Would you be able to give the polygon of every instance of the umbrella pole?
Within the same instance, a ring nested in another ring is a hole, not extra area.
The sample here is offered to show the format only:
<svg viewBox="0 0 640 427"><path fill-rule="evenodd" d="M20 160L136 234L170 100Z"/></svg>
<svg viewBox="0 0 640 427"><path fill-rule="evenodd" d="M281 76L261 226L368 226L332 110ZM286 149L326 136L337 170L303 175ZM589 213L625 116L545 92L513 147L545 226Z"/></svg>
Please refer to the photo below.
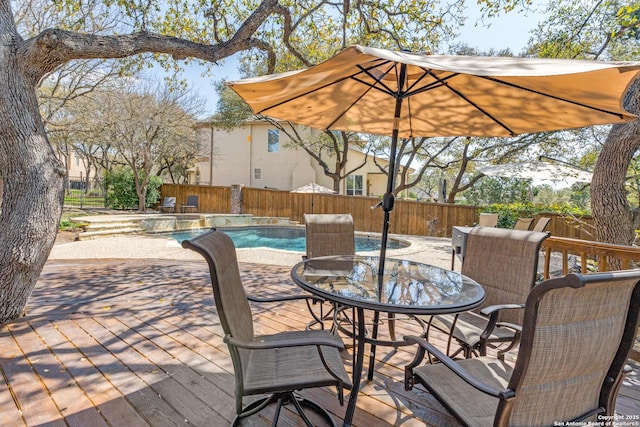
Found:
<svg viewBox="0 0 640 427"><path fill-rule="evenodd" d="M389 174L387 190L383 197L382 205L384 212L384 217L378 271L378 295L381 300L384 278L386 251L386 247L388 239L388 235L390 214L393 209L394 203L394 196L393 192L394 180L394 174L395 152L397 144L398 130L393 131L391 150L391 158L389 168ZM367 378L372 381L374 371L375 361L376 345L372 343L370 347L370 352ZM373 317L373 323L371 336L374 341L377 337L380 313L375 311ZM393 321L390 317L389 322Z"/></svg>
<svg viewBox="0 0 640 427"><path fill-rule="evenodd" d="M386 256L386 246L388 238L390 212L393 210L395 197L393 193L395 185L395 168L397 144L399 135L399 123L402 105L402 98L401 94L406 78L406 64L401 64L398 86L398 93L396 93L396 97L390 154L386 192L383 196L382 205L384 212L384 216L380 254L380 260L378 270L378 291L380 296L382 289L384 270L384 263Z"/></svg>
<svg viewBox="0 0 640 427"><path fill-rule="evenodd" d="M395 168L397 144L399 135L399 123L402 105L402 91L406 77L406 64L401 64L398 83L398 90L396 97L390 154L386 194L383 195L382 206L384 212L384 216L381 243L378 271L378 295L381 299L384 278L386 251L388 237L390 214L394 206ZM376 345L372 343L370 347L370 353L368 373L368 379L372 381L375 362ZM379 312L375 310L374 315L372 331L372 337L374 341L377 337L379 318ZM389 322L393 321L390 317Z"/></svg>

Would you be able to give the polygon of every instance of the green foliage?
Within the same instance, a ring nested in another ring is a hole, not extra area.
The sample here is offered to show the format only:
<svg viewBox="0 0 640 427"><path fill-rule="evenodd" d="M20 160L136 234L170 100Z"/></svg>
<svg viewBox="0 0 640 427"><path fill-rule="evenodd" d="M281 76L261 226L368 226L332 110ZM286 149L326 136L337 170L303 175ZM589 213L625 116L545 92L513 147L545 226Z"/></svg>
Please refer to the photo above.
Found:
<svg viewBox="0 0 640 427"><path fill-rule="evenodd" d="M65 217L61 218L59 228L61 230L66 230L74 228L74 225L70 218L63 218Z"/></svg>
<svg viewBox="0 0 640 427"><path fill-rule="evenodd" d="M138 200L136 193L132 169L128 168L122 168L105 173L105 179L107 191L107 198L106 203L108 207L115 209L130 209L137 206Z"/></svg>
<svg viewBox="0 0 640 427"><path fill-rule="evenodd" d="M155 176L151 176L149 180L145 201L145 206L148 208L153 206L160 201L161 194L160 189L162 185L162 178Z"/></svg>
<svg viewBox="0 0 640 427"><path fill-rule="evenodd" d="M634 2L636 4L630 4L620 7L616 16L619 19L620 27L625 30L619 34L622 38L630 40L636 40L640 39L640 3ZM617 34L613 33L614 37Z"/></svg>
<svg viewBox="0 0 640 427"><path fill-rule="evenodd" d="M507 204L494 204L478 209L478 213L498 213L499 217L498 223L498 227L503 228L513 228L519 217L533 217L537 214L548 213L565 214L579 217L592 214L588 210L568 204L555 204L543 205L528 203L511 203Z"/></svg>
<svg viewBox="0 0 640 427"><path fill-rule="evenodd" d="M574 2L563 0L548 3L545 13L549 18L544 22L540 23L538 27L533 33L532 43L529 48L529 54L541 57L583 59L634 60L640 51L640 45L638 41L638 33L640 26L640 3L636 0L629 1L609 0L596 2L588 6L583 2Z"/></svg>
<svg viewBox="0 0 640 427"><path fill-rule="evenodd" d="M133 172L129 167L123 167L107 173L105 177L107 192L107 198L106 202L107 206L113 209L134 209L138 207L138 199ZM150 176L145 201L145 206L150 207L157 203L160 198L160 188L162 184L162 180L156 176ZM142 176L142 171L138 173Z"/></svg>
<svg viewBox="0 0 640 427"><path fill-rule="evenodd" d="M530 180L495 177L484 177L472 187L464 192L465 203L476 205L489 205L497 203L507 204L519 202L524 203L530 199Z"/></svg>
<svg viewBox="0 0 640 427"><path fill-rule="evenodd" d="M218 97L217 108L217 112L211 119L219 129L230 130L237 127L245 121L252 117L252 111L246 102L230 88L222 82L218 82L215 84Z"/></svg>

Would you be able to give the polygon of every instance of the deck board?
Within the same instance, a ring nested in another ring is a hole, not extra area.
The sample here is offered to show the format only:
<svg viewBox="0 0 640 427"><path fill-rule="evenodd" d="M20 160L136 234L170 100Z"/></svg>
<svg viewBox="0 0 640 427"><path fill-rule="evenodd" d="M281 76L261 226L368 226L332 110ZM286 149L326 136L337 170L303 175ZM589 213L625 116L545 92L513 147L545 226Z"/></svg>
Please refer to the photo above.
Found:
<svg viewBox="0 0 640 427"><path fill-rule="evenodd" d="M205 261L127 260L70 260L50 262L46 266L28 304L26 316L0 328L0 426L123 426L228 425L235 413L233 368L213 301ZM363 380L354 419L354 426L456 426L456 422L435 398L419 387L405 392L402 382L404 366L413 358L412 347L387 348L379 347L376 356L376 369L373 381ZM310 319L305 302L299 301L279 304L252 304L256 332L265 334L304 327ZM253 264L240 264L247 293L263 297L300 291L291 281L288 268ZM620 392L617 409L620 414L640 414L640 384L637 367L627 378ZM346 408L340 405L332 388L305 391L304 395L322 404L339 422ZM421 328L414 321L398 320L397 336L420 334ZM271 409L242 423L246 426L262 427L270 425ZM286 407L279 425L297 427L302 422ZM430 340L440 347L446 346L445 335L435 333ZM347 370L352 370L351 354L346 351L343 356ZM388 331L383 316L382 335Z"/></svg>

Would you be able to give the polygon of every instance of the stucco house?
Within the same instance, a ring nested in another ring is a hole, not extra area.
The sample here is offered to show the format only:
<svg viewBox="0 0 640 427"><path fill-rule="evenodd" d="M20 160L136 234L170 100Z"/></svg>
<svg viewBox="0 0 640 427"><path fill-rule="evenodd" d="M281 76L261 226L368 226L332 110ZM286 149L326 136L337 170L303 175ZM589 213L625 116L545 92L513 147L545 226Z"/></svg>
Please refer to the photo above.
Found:
<svg viewBox="0 0 640 427"><path fill-rule="evenodd" d="M230 131L214 128L210 122L205 121L197 123L197 139L201 157L189 172L189 184L195 184L227 186L237 184L257 188L273 188L283 190L292 190L312 182L333 189L333 180L326 176L318 163L303 149L289 146L289 137L267 121L259 120L247 120L245 124ZM339 194L352 195L379 196L386 191L387 178L374 163L373 158L369 156L366 164L341 182ZM365 154L356 149L351 149L348 155L347 171L362 163ZM299 135L308 136L322 132L302 125L294 125ZM377 159L378 163L386 165L387 159Z"/></svg>

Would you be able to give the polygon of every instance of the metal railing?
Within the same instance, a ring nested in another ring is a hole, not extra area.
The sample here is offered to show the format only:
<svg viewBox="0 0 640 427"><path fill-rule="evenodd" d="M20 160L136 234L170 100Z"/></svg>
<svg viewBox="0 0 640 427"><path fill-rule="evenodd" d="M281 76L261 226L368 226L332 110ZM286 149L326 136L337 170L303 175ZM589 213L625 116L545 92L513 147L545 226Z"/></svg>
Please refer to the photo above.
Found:
<svg viewBox="0 0 640 427"><path fill-rule="evenodd" d="M81 175L79 176L69 176L66 184L64 202L64 206L68 208L78 208L82 209L89 208L106 208L106 190L103 178L95 178L87 179Z"/></svg>

